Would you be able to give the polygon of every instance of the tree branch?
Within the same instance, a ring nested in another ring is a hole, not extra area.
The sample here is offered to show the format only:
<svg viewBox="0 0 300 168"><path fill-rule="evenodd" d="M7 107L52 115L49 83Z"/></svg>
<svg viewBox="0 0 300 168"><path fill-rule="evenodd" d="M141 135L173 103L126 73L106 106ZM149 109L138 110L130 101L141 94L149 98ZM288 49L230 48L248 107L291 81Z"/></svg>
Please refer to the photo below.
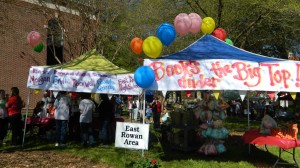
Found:
<svg viewBox="0 0 300 168"><path fill-rule="evenodd" d="M218 11L218 15L217 19L218 19L217 27L221 27L221 22L223 7L223 1L221 0L219 0Z"/></svg>

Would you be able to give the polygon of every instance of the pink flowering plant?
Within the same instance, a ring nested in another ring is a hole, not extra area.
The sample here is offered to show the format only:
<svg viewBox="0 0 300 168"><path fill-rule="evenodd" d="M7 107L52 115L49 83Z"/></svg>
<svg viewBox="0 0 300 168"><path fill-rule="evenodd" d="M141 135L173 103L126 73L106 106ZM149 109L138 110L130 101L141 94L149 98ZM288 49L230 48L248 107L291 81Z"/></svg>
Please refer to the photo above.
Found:
<svg viewBox="0 0 300 168"><path fill-rule="evenodd" d="M151 158L147 156L149 155L144 155L144 157L140 159L139 159L132 164L133 168L156 168L160 167L155 158Z"/></svg>

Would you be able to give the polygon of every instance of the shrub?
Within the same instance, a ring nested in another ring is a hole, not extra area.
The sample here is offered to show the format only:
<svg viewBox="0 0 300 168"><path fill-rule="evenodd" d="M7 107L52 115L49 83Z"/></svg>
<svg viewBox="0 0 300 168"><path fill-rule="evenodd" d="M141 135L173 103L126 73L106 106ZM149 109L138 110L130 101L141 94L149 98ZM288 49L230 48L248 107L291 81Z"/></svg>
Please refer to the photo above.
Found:
<svg viewBox="0 0 300 168"><path fill-rule="evenodd" d="M154 158L150 158L146 155L144 155L144 157L138 160L133 163L133 168L156 168L160 167L156 159Z"/></svg>

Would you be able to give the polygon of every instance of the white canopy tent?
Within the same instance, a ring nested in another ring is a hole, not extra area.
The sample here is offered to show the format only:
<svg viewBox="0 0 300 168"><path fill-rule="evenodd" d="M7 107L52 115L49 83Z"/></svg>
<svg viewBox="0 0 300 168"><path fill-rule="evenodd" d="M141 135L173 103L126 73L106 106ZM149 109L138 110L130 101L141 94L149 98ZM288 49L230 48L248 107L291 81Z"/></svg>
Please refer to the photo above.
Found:
<svg viewBox="0 0 300 168"><path fill-rule="evenodd" d="M30 102L30 93L32 89L43 90L62 91L79 92L96 93L111 94L134 95L139 95L142 93L142 89L135 83L134 78L134 74L113 64L95 50L91 50L91 51L71 61L64 64L51 66L32 66L29 71L28 79L27 83L28 91L28 95L26 109L26 114L25 121L27 120L29 104ZM25 123L25 129L23 139L23 144L24 146L24 141L26 129L26 121Z"/></svg>

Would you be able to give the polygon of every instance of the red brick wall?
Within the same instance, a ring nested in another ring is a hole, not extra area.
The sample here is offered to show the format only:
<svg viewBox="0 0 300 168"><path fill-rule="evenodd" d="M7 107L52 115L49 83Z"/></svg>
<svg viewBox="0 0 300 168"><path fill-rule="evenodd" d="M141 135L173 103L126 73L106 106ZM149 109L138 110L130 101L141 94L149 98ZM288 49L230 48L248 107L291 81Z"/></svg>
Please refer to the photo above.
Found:
<svg viewBox="0 0 300 168"><path fill-rule="evenodd" d="M36 5L25 2L11 0L13 1L0 2L0 89L4 89L10 95L10 88L14 86L18 87L20 90L20 95L25 102L27 102L28 95L27 82L28 73L30 66L35 66L46 65L46 52L45 48L41 53L34 52L32 47L26 43L26 37L29 32L34 30L39 32L42 34L43 42L46 45L47 28L46 30L43 25L47 25L48 20L54 16L55 10L48 10L46 13L41 10L41 6ZM70 34L75 34L78 29L80 22L77 16L71 16L68 14L62 17L68 18L69 23L65 24L66 30L68 30ZM35 95L31 90L30 99L30 108L34 108L36 102L41 99L43 91ZM69 39L74 41L78 40L74 37L69 37ZM71 58L67 54L69 53L65 52L65 58ZM80 55L78 51L73 51L76 55ZM67 42L64 47L68 47ZM76 48L76 46L71 46Z"/></svg>

